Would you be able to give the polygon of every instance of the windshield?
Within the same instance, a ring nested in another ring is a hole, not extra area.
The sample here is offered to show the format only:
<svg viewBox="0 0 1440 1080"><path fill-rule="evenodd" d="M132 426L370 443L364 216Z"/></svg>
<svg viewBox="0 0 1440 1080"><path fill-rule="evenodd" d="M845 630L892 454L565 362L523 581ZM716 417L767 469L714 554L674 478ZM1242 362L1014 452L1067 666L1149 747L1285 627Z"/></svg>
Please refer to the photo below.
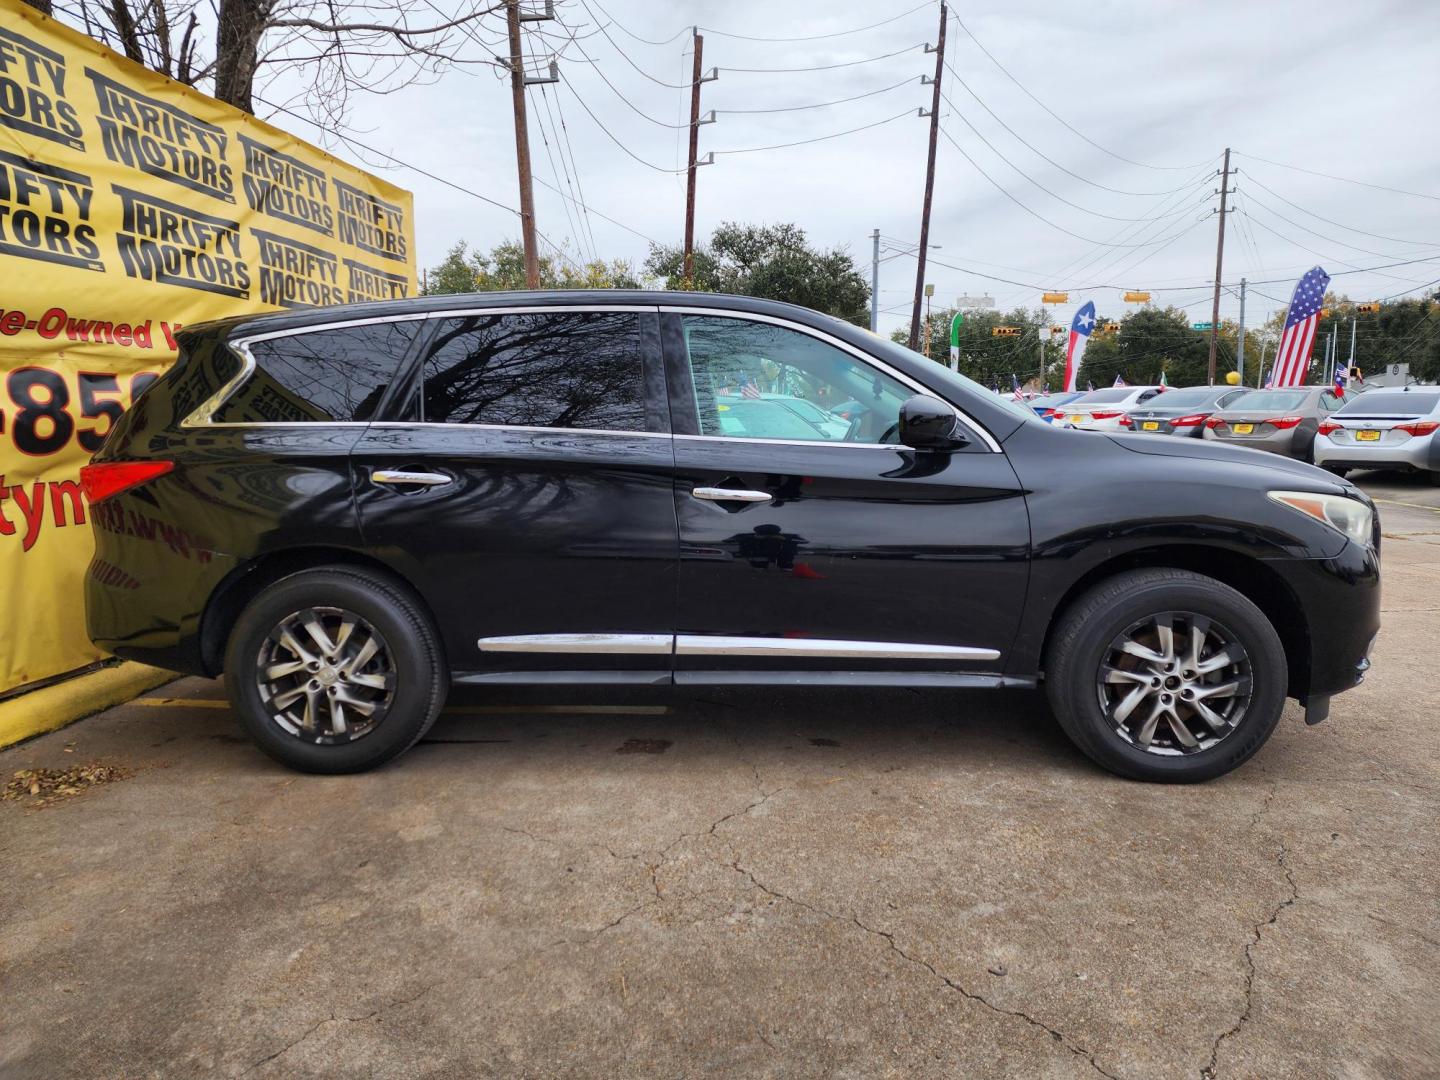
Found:
<svg viewBox="0 0 1440 1080"><path fill-rule="evenodd" d="M1362 394L1342 407L1337 414L1344 415L1421 415L1434 410L1440 401L1440 392L1433 391L1427 392L1384 390L1372 390Z"/></svg>
<svg viewBox="0 0 1440 1080"><path fill-rule="evenodd" d="M1309 390L1302 389L1294 390L1268 390L1262 389L1249 392L1226 406L1227 411L1242 410L1287 410L1302 407L1310 394Z"/></svg>

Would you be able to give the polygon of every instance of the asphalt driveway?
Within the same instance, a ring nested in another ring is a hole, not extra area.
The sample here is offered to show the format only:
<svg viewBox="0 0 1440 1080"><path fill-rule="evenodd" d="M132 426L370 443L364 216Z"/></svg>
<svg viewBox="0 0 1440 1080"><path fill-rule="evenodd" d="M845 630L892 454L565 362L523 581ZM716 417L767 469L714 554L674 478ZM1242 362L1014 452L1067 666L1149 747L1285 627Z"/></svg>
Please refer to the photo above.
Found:
<svg viewBox="0 0 1440 1080"><path fill-rule="evenodd" d="M1400 476L1364 476L1385 519L1386 619L1370 679L1309 730L1292 703L1272 742L1240 772L1202 787L1171 788L1122 782L1088 764L1054 727L1038 695L911 692L518 695L461 707L398 764L364 777L314 778L287 772L249 747L212 682L192 678L0 755L0 783L22 770L101 765L103 784L0 801L0 1074L8 1079L111 1076L665 1076L1422 1077L1440 1075L1439 679L1440 490Z"/></svg>

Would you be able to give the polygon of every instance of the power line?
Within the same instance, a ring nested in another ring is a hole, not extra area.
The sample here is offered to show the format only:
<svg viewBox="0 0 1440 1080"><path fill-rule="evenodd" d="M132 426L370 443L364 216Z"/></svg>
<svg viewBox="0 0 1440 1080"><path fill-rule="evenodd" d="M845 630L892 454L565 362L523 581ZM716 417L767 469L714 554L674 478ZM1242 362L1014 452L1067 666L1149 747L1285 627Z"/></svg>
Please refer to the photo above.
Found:
<svg viewBox="0 0 1440 1080"><path fill-rule="evenodd" d="M975 44L1008 79L1049 115L1067 129L1087 143L1116 159L1135 166L1163 171L1192 171L1214 159L1186 166L1161 166L1135 161L1112 151L1091 139L1057 114L1027 88L987 49L956 14L952 14L952 18Z"/></svg>
<svg viewBox="0 0 1440 1080"><path fill-rule="evenodd" d="M1109 243L1079 234L1051 221L1021 201L994 179L966 153L963 147L942 127L941 133L957 150L984 178L1024 211L1055 230L1093 245L1117 248L1132 248L1153 246L1157 241L1135 244Z"/></svg>
<svg viewBox="0 0 1440 1080"><path fill-rule="evenodd" d="M1177 191L1183 190L1190 185L1186 184L1179 187L1157 192L1137 192L1114 188L1091 180L1071 170L1048 156L1025 139L1008 124L981 98L972 89L947 61L945 67L948 72L987 113L1019 142L1049 164L1076 179L1093 187L1121 195L1141 197L1156 197L1172 194Z"/></svg>
<svg viewBox="0 0 1440 1080"><path fill-rule="evenodd" d="M644 44L659 46L669 44L692 29L688 26L682 27L668 38L661 40L654 40L642 37L630 30L608 13L600 4L598 0L594 0L595 4L610 22L631 38Z"/></svg>
<svg viewBox="0 0 1440 1080"><path fill-rule="evenodd" d="M1298 228L1328 242L1338 244L1349 249L1378 257L1394 257L1399 253L1375 251L1357 246L1319 232L1291 219L1284 216L1263 200L1256 199L1252 192L1247 192L1247 202L1252 202L1262 207L1268 213L1289 225ZM1422 244L1418 246L1436 246Z"/></svg>
<svg viewBox="0 0 1440 1080"><path fill-rule="evenodd" d="M798 141L759 147L751 147L729 150L717 150L713 152L717 156L724 154L738 154L780 149L820 142L871 129L891 123L903 117L914 117L914 112L908 109L903 112L882 120L843 131Z"/></svg>
<svg viewBox="0 0 1440 1080"><path fill-rule="evenodd" d="M924 43L918 43L889 53L857 60L817 66L790 68L750 68L724 67L718 70L735 73L762 73L766 74L785 73L799 73L831 70L862 65L875 62L913 51Z"/></svg>
<svg viewBox="0 0 1440 1080"><path fill-rule="evenodd" d="M1440 196L1400 189L1330 174L1273 161L1251 154L1235 151L1235 153L1266 164L1324 178L1399 194L1440 202Z"/></svg>
<svg viewBox="0 0 1440 1080"><path fill-rule="evenodd" d="M887 25L915 12L932 6L931 0L925 2L882 21L846 30L823 34L788 37L762 37L737 34L703 26L698 28L706 33L742 40L757 42L783 43L822 40L851 35Z"/></svg>
<svg viewBox="0 0 1440 1080"><path fill-rule="evenodd" d="M1425 247L1440 246L1440 241L1419 241L1392 237L1363 230L1324 217L1288 199L1263 183L1251 172L1245 172L1246 179L1288 205L1319 220L1351 232L1377 239Z"/></svg>
<svg viewBox="0 0 1440 1080"><path fill-rule="evenodd" d="M556 167L554 155L547 135L544 117L537 111L536 116L536 123L542 137L542 141L552 174L558 186L560 180L560 172ZM572 234L576 238L577 245L581 250L582 257L585 238L576 224L574 216L569 202L562 202L562 207ZM568 166L565 170L565 177L568 185L570 179Z"/></svg>
<svg viewBox="0 0 1440 1080"><path fill-rule="evenodd" d="M596 24L602 34L620 56L638 73L653 83L669 89L689 89L691 84L687 82L675 84L669 83L652 75L639 66L618 44L609 33L607 28L596 19ZM590 9L590 0L581 0L582 5L593 20L595 15ZM665 44L669 42L652 43L650 44Z"/></svg>
<svg viewBox="0 0 1440 1080"><path fill-rule="evenodd" d="M571 36L580 54L612 92L635 113L655 125L670 129L686 128L688 124L673 124L651 117L632 102L610 81L597 61L590 57L579 44L577 39Z"/></svg>
<svg viewBox="0 0 1440 1080"><path fill-rule="evenodd" d="M655 171L671 175L682 173L688 171L683 169L672 169L656 165L633 152L604 125L590 108L583 98L575 91L573 83L567 79L565 83L581 107L607 137L628 156L637 162Z"/></svg>
<svg viewBox="0 0 1440 1080"><path fill-rule="evenodd" d="M585 223L590 239L592 250L599 252L594 237L593 224L590 220L591 208L586 204L583 185L563 112L561 97L557 91L555 98L555 109L559 119L562 144L562 161L564 153L568 152L575 180L576 200L584 217ZM548 110L548 92L545 84L541 84L542 96L545 96Z"/></svg>
<svg viewBox="0 0 1440 1080"><path fill-rule="evenodd" d="M1252 223L1260 227L1278 238L1319 258L1352 268L1351 272L1356 272L1360 270L1356 265L1338 257L1321 252L1281 233L1250 212L1250 200L1248 196L1245 200L1246 209L1239 211L1251 219ZM1381 273L1380 276L1389 278L1393 280L1414 284L1412 280L1395 275ZM1380 272L1377 268L1371 272Z"/></svg>
<svg viewBox="0 0 1440 1080"><path fill-rule="evenodd" d="M1149 220L1148 216L1136 218L1118 216L1092 210L1059 195L1030 176L996 148L969 120L947 95L942 92L941 97L967 127L998 157L1014 171L1033 186L1066 205L1096 217L1123 222L1137 222ZM1181 211L1176 211L1169 215L1160 216L1170 216Z"/></svg>
<svg viewBox="0 0 1440 1080"><path fill-rule="evenodd" d="M892 85L849 97L823 102L799 105L763 108L717 109L716 113L727 114L760 114L802 111L851 102L885 93L902 86L913 84L917 81L917 77L913 76Z"/></svg>

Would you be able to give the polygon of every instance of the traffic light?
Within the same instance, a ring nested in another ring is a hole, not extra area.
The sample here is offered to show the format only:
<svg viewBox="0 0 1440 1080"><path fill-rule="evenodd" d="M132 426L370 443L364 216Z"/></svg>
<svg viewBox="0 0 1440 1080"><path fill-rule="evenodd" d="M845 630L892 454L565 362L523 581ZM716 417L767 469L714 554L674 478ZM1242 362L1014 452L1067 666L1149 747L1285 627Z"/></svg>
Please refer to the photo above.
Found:
<svg viewBox="0 0 1440 1080"><path fill-rule="evenodd" d="M1042 295L1042 303L1049 304L1062 304L1068 302L1068 292L1044 292Z"/></svg>
<svg viewBox="0 0 1440 1080"><path fill-rule="evenodd" d="M1129 303L1148 303L1151 299L1151 293L1143 291L1127 291L1124 295L1124 302Z"/></svg>
<svg viewBox="0 0 1440 1080"><path fill-rule="evenodd" d="M1356 309L1357 313L1379 313L1381 305L1377 302L1375 303L1369 303L1357 304Z"/></svg>
<svg viewBox="0 0 1440 1080"><path fill-rule="evenodd" d="M1118 331L1120 327L1119 323L1110 322L1105 324L1101 327L1102 332L1107 333L1114 333Z"/></svg>
<svg viewBox="0 0 1440 1080"><path fill-rule="evenodd" d="M1019 336L1022 332L1022 328L1010 326L997 326L992 328L992 336Z"/></svg>

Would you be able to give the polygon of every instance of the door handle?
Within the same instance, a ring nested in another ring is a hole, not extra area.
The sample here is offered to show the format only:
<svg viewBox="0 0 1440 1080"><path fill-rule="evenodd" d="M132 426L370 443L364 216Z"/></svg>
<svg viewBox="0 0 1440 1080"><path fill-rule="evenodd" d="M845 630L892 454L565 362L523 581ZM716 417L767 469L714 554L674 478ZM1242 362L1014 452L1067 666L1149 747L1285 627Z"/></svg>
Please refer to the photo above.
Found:
<svg viewBox="0 0 1440 1080"><path fill-rule="evenodd" d="M372 482L385 485L430 487L441 486L452 482L452 477L441 473L399 470L373 470L371 474Z"/></svg>
<svg viewBox="0 0 1440 1080"><path fill-rule="evenodd" d="M761 491L710 487L697 487L692 490L692 494L695 498L710 501L726 501L756 503L771 501L772 497L769 493Z"/></svg>

